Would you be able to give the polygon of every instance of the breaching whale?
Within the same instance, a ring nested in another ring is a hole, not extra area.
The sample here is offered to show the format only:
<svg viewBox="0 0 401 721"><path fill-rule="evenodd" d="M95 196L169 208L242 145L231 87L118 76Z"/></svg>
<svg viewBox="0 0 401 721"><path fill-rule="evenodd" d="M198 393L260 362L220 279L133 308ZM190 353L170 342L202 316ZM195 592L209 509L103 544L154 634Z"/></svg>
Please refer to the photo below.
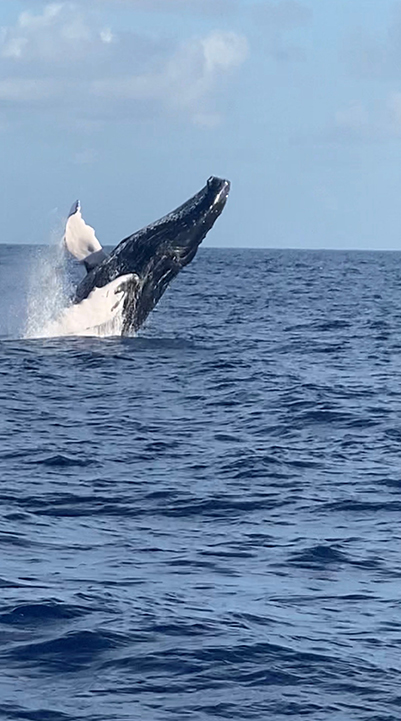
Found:
<svg viewBox="0 0 401 721"><path fill-rule="evenodd" d="M121 241L108 256L101 246L92 227L83 220L79 200L74 204L67 220L64 238L65 248L86 267L87 275L78 285L68 312L74 321L66 333L72 333L81 310L102 303L104 314L99 311L92 323L100 325L107 321L106 315L119 314L119 332L123 335L129 335L138 330L161 297L171 281L195 256L199 246L223 210L230 190L229 181L212 176L198 193L172 212Z"/></svg>

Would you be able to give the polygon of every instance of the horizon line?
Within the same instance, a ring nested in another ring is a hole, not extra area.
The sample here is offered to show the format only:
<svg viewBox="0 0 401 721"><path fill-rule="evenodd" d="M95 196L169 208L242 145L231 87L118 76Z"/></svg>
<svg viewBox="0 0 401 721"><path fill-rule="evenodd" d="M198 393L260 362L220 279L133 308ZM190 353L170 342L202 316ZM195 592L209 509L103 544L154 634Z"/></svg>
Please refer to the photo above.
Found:
<svg viewBox="0 0 401 721"><path fill-rule="evenodd" d="M232 250L285 251L324 252L367 252L378 253L385 252L394 253L401 252L401 248L367 248L345 247L336 248L332 247L309 247L285 246L281 247L273 246L222 246L200 245L199 250L209 249L216 250ZM50 248L56 248L57 244L48 243L4 242L0 240L0 246L9 247ZM103 246L113 248L117 246Z"/></svg>

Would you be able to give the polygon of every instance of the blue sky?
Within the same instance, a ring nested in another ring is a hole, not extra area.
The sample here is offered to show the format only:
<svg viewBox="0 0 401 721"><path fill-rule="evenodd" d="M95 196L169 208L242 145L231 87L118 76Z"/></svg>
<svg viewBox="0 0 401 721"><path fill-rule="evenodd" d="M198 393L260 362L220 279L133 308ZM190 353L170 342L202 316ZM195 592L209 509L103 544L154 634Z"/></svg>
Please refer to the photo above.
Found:
<svg viewBox="0 0 401 721"><path fill-rule="evenodd" d="M100 242L112 245L141 226L156 219L198 190L212 173L230 178L233 184L228 207L206 242L216 246L401 249L401 3L393 0L85 0L50 2L38 0L2 0L0 7L0 142L2 162L0 181L1 242L45 243L58 234L72 201L80 197L85 219L95 226Z"/></svg>

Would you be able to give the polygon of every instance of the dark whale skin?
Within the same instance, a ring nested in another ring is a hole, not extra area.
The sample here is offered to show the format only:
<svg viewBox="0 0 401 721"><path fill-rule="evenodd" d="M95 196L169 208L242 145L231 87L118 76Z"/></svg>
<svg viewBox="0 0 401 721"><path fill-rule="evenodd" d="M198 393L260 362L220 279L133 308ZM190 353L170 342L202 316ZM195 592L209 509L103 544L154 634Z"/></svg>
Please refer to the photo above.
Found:
<svg viewBox="0 0 401 721"><path fill-rule="evenodd" d="M87 298L93 289L102 287L122 276L133 274L133 278L126 282L124 288L123 324L122 335L128 335L138 330L161 297L171 281L195 256L199 246L222 212L226 203L230 188L230 182L216 177L211 177L200 191L178 208L162 218L121 241L112 252L100 265L90 271L77 287L74 302L78 303Z"/></svg>

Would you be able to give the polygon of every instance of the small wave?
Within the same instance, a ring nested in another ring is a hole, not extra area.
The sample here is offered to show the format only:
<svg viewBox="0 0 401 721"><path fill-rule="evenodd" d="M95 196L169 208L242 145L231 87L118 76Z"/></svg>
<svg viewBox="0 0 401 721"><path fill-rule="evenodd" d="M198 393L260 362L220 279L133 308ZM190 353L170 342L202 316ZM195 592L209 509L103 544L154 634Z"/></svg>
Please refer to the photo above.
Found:
<svg viewBox="0 0 401 721"><path fill-rule="evenodd" d="M15 662L21 663L28 662L30 666L35 665L47 667L49 671L59 672L76 671L92 663L95 658L126 643L126 637L115 633L104 631L75 631L48 641L35 643L20 644L9 651L8 656Z"/></svg>
<svg viewBox="0 0 401 721"><path fill-rule="evenodd" d="M0 623L15 626L29 626L34 625L36 628L38 625L56 623L60 621L76 618L86 614L88 610L84 608L52 601L41 602L30 604L23 604L1 611L0 616Z"/></svg>
<svg viewBox="0 0 401 721"><path fill-rule="evenodd" d="M100 515L104 516L125 515L136 515L140 514L140 510L131 508L129 503L131 499L123 497L111 497L90 494L90 496L69 494L50 494L48 495L42 495L39 499L35 496L28 496L18 499L19 504L28 509L31 514L55 517L69 517L92 516Z"/></svg>
<svg viewBox="0 0 401 721"><path fill-rule="evenodd" d="M29 710L19 705L11 704L0 704L0 713L3 714L5 719L16 719L16 721L81 721L78 716L74 716L61 712L42 708L34 710Z"/></svg>
<svg viewBox="0 0 401 721"><path fill-rule="evenodd" d="M288 557L288 564L302 568L322 569L347 565L368 569L376 569L381 567L381 561L377 558L369 558L363 559L351 557L335 546L318 544L307 549L293 553Z"/></svg>
<svg viewBox="0 0 401 721"><path fill-rule="evenodd" d="M362 501L349 499L340 501L327 503L320 505L317 510L318 512L335 511L345 511L369 513L385 512L400 513L401 511L401 501Z"/></svg>
<svg viewBox="0 0 401 721"><path fill-rule="evenodd" d="M29 585L25 583L21 583L20 581L14 581L3 578L0 578L0 588L5 589L11 589L24 588L29 587Z"/></svg>
<svg viewBox="0 0 401 721"><path fill-rule="evenodd" d="M228 518L237 517L241 515L268 509L271 510L285 505L289 502L276 496L269 498L255 498L255 500L245 500L238 497L231 497L228 496L224 498L194 499L190 501L178 501L172 507L167 507L162 511L163 515L174 517L183 517L196 516L226 520Z"/></svg>
<svg viewBox="0 0 401 721"><path fill-rule="evenodd" d="M94 464L96 462L89 458L73 458L60 454L55 454L57 455L48 456L44 458L36 460L30 460L30 463L52 467L66 467L77 466L86 467Z"/></svg>
<svg viewBox="0 0 401 721"><path fill-rule="evenodd" d="M29 548L29 547L37 544L30 539L25 536L11 532L0 532L0 545L9 545L24 548Z"/></svg>
<svg viewBox="0 0 401 721"><path fill-rule="evenodd" d="M331 546L317 545L303 551L294 553L290 555L288 562L292 564L309 568L317 567L322 568L327 566L348 563L348 559L345 554Z"/></svg>

